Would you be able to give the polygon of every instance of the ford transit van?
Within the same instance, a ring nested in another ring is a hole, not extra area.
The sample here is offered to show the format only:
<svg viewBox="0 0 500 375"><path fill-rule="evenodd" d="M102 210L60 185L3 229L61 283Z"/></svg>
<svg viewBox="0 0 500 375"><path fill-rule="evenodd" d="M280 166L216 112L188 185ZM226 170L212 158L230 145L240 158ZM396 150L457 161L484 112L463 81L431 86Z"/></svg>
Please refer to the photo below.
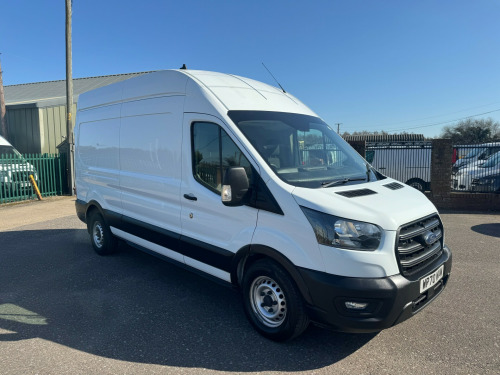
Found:
<svg viewBox="0 0 500 375"><path fill-rule="evenodd" d="M346 332L375 332L402 322L422 310L445 289L451 270L451 253L446 245L443 225L435 206L419 191L385 176L374 169L317 115L292 95L269 85L235 75L202 71L168 70L145 74L80 95L75 129L76 205L77 216L87 225L92 245L97 253L103 255L113 252L119 239L145 251L233 286L241 290L245 314L257 331L272 340L281 341L296 337L312 322Z"/></svg>

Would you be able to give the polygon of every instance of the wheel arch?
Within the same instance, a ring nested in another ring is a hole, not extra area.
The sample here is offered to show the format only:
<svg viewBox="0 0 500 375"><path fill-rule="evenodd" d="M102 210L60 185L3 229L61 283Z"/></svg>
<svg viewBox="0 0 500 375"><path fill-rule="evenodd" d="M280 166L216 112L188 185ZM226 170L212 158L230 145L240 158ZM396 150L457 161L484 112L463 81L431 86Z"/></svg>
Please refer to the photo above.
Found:
<svg viewBox="0 0 500 375"><path fill-rule="evenodd" d="M107 225L109 224L106 219L106 216L102 207L97 201L93 200L92 200L87 203L86 203L84 211L84 218L86 225L87 223L87 228L90 232L89 223L89 218L92 213L96 211L103 217L103 219Z"/></svg>
<svg viewBox="0 0 500 375"><path fill-rule="evenodd" d="M414 177L409 179L404 183L407 185L415 188L415 184L419 184L422 186L422 190L421 190L417 188L416 189L423 192L424 191L428 189L428 182L424 181L422 178L416 177Z"/></svg>
<svg viewBox="0 0 500 375"><path fill-rule="evenodd" d="M296 266L285 256L281 253L274 249L265 245L254 245L246 245L236 253L233 260L231 270L231 282L236 286L240 287L245 271L251 264L261 259L270 259L282 267L290 276L298 288L306 303L312 304L312 300L308 288Z"/></svg>

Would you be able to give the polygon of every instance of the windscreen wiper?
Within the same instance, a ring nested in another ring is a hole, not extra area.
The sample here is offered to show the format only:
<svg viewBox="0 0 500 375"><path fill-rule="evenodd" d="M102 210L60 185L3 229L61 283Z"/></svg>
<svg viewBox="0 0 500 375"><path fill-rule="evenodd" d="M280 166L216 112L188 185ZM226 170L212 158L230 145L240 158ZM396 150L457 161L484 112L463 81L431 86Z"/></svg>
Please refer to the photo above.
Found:
<svg viewBox="0 0 500 375"><path fill-rule="evenodd" d="M322 182L321 184L323 188L326 188L337 185L344 184L348 182L355 181L365 181L368 179L364 178L346 178L344 179L331 181L329 182Z"/></svg>

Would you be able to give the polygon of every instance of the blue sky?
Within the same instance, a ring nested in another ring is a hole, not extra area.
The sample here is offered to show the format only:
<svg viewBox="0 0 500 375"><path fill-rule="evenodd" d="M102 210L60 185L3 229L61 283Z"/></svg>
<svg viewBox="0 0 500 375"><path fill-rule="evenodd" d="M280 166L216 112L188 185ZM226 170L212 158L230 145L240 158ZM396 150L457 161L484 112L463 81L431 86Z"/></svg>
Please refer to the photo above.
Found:
<svg viewBox="0 0 500 375"><path fill-rule="evenodd" d="M420 0L378 1L374 0L316 1L255 0L251 1L231 0L134 1L130 0L73 0L73 74L74 78L163 69L179 68L184 62L191 69L212 70L240 75L276 85L262 65L263 61L288 92L298 97L329 124L342 123L341 131L405 131L437 136L444 125L453 124L453 120L493 111L480 116L500 121L500 0ZM0 4L0 48L4 85L65 79L65 0L2 0Z"/></svg>

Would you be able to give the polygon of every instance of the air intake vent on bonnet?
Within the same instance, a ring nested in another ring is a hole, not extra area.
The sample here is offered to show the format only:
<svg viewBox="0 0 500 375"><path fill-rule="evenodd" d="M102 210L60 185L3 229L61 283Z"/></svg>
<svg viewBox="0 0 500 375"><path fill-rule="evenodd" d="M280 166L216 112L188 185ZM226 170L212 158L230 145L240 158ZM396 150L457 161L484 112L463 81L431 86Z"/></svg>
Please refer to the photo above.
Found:
<svg viewBox="0 0 500 375"><path fill-rule="evenodd" d="M358 189L356 190L344 191L335 193L349 198L351 198L363 196L375 194L378 194L374 191L369 189Z"/></svg>
<svg viewBox="0 0 500 375"><path fill-rule="evenodd" d="M396 190L400 189L404 187L405 186L396 182L394 182L389 184L383 185L383 186L392 190Z"/></svg>

